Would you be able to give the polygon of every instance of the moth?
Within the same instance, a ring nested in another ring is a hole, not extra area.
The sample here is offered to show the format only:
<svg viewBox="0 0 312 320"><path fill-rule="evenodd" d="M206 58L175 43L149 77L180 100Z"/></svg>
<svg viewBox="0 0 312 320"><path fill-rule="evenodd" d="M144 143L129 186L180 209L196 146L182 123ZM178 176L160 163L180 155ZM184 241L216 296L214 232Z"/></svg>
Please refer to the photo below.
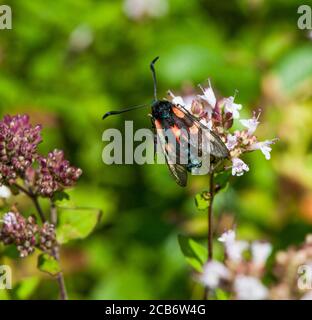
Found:
<svg viewBox="0 0 312 320"><path fill-rule="evenodd" d="M198 119L182 106L171 102L167 100L158 100L157 95L157 85L155 68L154 66L159 57L157 57L151 62L150 67L153 76L154 90L154 98L151 107L151 115L152 126L154 133L154 150L156 150L156 144L160 143L162 151L165 157L167 165L171 174L178 185L185 187L187 183L188 172L192 172L201 170L203 163L203 159L208 161L210 171L214 170L223 160L229 157L229 152L224 143L218 135L203 124ZM141 105L120 111L111 111L104 114L103 119L111 115L119 114L147 106L149 105Z"/></svg>

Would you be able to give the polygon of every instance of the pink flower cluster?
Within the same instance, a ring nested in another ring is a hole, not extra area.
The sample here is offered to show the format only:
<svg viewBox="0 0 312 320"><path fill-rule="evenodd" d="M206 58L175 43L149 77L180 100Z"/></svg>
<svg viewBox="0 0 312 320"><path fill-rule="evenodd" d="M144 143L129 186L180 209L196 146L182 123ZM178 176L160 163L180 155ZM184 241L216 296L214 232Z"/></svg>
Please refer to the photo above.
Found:
<svg viewBox="0 0 312 320"><path fill-rule="evenodd" d="M78 179L82 173L81 169L70 166L70 162L63 158L65 157L63 151L56 149L49 153L47 157L38 156L38 161L39 167L36 169L32 168L28 168L26 172L26 180L27 184L31 187L34 192L43 196L50 197L52 196L54 192L64 189L64 188L73 186Z"/></svg>
<svg viewBox="0 0 312 320"><path fill-rule="evenodd" d="M270 243L257 241L250 243L246 241L236 239L236 235L234 230L230 230L222 234L222 235L218 240L224 245L225 255L224 263L214 260L209 261L204 265L203 272L198 279L207 287L213 290L217 288L221 288L233 296L233 298L240 300L258 300L267 299L269 295L269 291L264 285L261 280L264 274L266 262L272 251L272 247ZM251 258L246 259L246 255Z"/></svg>
<svg viewBox="0 0 312 320"><path fill-rule="evenodd" d="M30 254L37 248L45 252L50 253L52 248L56 243L55 230L53 225L45 222L41 228L36 222L36 218L33 216L29 216L27 219L17 212L12 210L4 215L2 221L2 226L0 229L0 239L5 245L14 244L16 245L21 257L25 257Z"/></svg>
<svg viewBox="0 0 312 320"><path fill-rule="evenodd" d="M305 241L302 245L296 247L292 246L282 251L278 251L268 264L267 261L272 253L272 245L267 242L254 241L250 243L246 241L236 239L236 235L234 230L229 230L224 233L218 239L224 246L225 255L223 262L212 260L206 263L203 267L203 271L197 276L197 280L210 289L213 294L217 288L223 290L231 299L244 300L261 300L265 299L280 300L312 300L311 281L312 259L312 234L307 235ZM269 269L274 276L269 283L265 285L262 280L268 271L265 267L271 265Z"/></svg>
<svg viewBox="0 0 312 320"><path fill-rule="evenodd" d="M81 169L73 167L64 157L63 151L55 150L49 153L47 157L40 155L37 151L38 144L42 141L41 136L41 126L31 126L28 115L18 115L14 116L5 116L0 123L0 183L9 186L15 183L18 178L24 180L26 186L33 194L48 197L52 197L54 192L63 190L64 188L73 186L82 173Z"/></svg>
<svg viewBox="0 0 312 320"><path fill-rule="evenodd" d="M225 144L230 153L232 164L232 175L240 176L249 170L248 165L240 158L244 153L259 150L263 153L266 159L270 159L271 146L278 139L266 140L260 143L254 134L259 124L260 111L258 114L254 113L252 119L240 119L240 112L242 105L234 102L235 96L225 98L217 99L209 81L209 85L206 89L201 87L202 94L188 96L186 97L176 96L169 90L169 96L173 104L182 106L201 121L205 125L219 135ZM239 120L244 129L240 131L230 132L235 120Z"/></svg>
<svg viewBox="0 0 312 320"><path fill-rule="evenodd" d="M26 115L19 115L11 117L12 116L6 115L0 123L0 184L10 184L14 183L17 177L24 174L25 170L30 167L36 158L37 146L41 141L41 126L38 125L34 127L29 123L29 117Z"/></svg>

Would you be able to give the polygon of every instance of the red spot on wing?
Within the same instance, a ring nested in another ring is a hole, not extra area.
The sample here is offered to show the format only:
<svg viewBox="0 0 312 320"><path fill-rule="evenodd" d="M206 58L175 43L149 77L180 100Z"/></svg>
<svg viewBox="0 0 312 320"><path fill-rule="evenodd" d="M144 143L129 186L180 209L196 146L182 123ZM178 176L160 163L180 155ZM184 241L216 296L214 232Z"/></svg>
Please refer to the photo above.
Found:
<svg viewBox="0 0 312 320"><path fill-rule="evenodd" d="M159 120L155 120L155 125L156 129L160 129L159 130L163 129L161 122Z"/></svg>
<svg viewBox="0 0 312 320"><path fill-rule="evenodd" d="M185 113L181 110L176 107L172 107L172 109L174 113L177 117L181 118L181 119L185 117Z"/></svg>

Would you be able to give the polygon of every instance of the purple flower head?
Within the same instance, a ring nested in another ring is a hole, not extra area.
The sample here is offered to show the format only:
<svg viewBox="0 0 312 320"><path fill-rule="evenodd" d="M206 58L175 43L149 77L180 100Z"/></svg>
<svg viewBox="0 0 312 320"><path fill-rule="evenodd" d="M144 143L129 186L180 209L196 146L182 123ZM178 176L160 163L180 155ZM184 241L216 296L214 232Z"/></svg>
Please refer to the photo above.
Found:
<svg viewBox="0 0 312 320"><path fill-rule="evenodd" d="M6 245L15 244L20 254L20 257L25 257L32 253L37 248L47 253L51 254L51 250L56 244L56 238L54 225L47 222L45 222L41 228L37 223L34 216L30 216L26 218L21 215L21 214L14 209L13 210L5 214L1 220L2 224L0 230L0 240Z"/></svg>
<svg viewBox="0 0 312 320"><path fill-rule="evenodd" d="M47 252L51 252L52 248L56 245L56 240L55 229L54 225L47 222L45 222L42 227L39 231L39 247L42 251Z"/></svg>
<svg viewBox="0 0 312 320"><path fill-rule="evenodd" d="M12 116L6 115L0 123L0 183L9 184L13 184L18 176L23 176L27 168L31 166L36 157L37 146L42 141L41 136L41 125L33 126L29 123L29 117L26 115L20 115Z"/></svg>
<svg viewBox="0 0 312 320"><path fill-rule="evenodd" d="M0 230L0 241L7 245L12 244L16 245L21 257L25 257L34 251L36 243L36 234L39 228L34 217L32 216L25 218L17 212L12 211L5 214L2 221L2 227Z"/></svg>
<svg viewBox="0 0 312 320"><path fill-rule="evenodd" d="M54 192L63 190L63 189L68 187L72 187L78 179L82 173L82 169L71 166L68 160L64 159L64 155L63 151L56 149L49 153L47 157L39 156L38 161L39 166L38 169L29 168L26 173L26 178L28 183L34 190L34 192L42 196L48 197L52 196Z"/></svg>

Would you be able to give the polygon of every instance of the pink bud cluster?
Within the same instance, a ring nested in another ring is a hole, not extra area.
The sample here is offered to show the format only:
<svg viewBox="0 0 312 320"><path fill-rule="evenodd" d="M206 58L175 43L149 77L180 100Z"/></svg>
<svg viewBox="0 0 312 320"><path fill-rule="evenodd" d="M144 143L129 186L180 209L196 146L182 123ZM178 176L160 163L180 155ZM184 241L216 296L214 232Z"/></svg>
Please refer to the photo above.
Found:
<svg viewBox="0 0 312 320"><path fill-rule="evenodd" d="M29 168L33 163L36 157L38 144L41 142L41 126L38 125L34 127L29 123L29 117L26 115L19 115L11 117L12 116L6 115L0 123L0 184L10 184L14 183L18 176L23 175L27 168Z"/></svg>
<svg viewBox="0 0 312 320"><path fill-rule="evenodd" d="M56 149L49 153L47 157L40 155L37 151L38 144L42 141L41 136L41 125L31 126L28 115L20 115L12 116L6 115L0 123L0 183L8 186L13 185L20 177L26 186L33 194L51 198L56 191L61 191L65 188L73 186L82 173L81 169L73 167L64 157L63 151Z"/></svg>
<svg viewBox="0 0 312 320"><path fill-rule="evenodd" d="M47 253L51 253L51 249L55 246L56 242L55 230L54 226L46 221L41 228L36 222L36 218L34 216L30 216L25 219L20 213L13 211L7 213L3 216L2 223L0 230L0 240L6 245L15 244L19 252L21 257L25 257L32 253L37 248Z"/></svg>
<svg viewBox="0 0 312 320"><path fill-rule="evenodd" d="M28 185L33 189L35 193L43 196L50 197L52 196L54 192L64 189L64 188L73 186L78 179L82 173L82 169L71 166L69 162L64 157L63 151L56 149L49 153L47 157L38 156L38 163L39 165L38 169L30 168L26 171L26 180Z"/></svg>

